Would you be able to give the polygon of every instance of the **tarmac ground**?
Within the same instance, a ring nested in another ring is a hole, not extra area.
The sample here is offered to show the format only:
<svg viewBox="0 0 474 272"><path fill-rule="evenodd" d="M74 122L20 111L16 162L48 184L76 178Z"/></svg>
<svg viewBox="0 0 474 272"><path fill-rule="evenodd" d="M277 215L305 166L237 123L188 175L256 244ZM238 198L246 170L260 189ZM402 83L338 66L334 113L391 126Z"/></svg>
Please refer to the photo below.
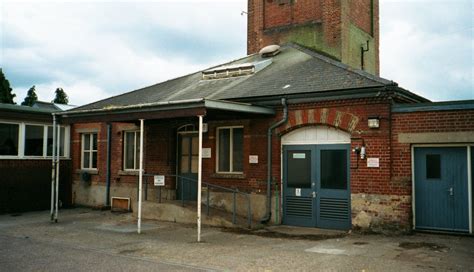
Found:
<svg viewBox="0 0 474 272"><path fill-rule="evenodd" d="M0 215L0 271L181 271L369 271L474 271L474 237L436 234L416 233L411 235L393 236L370 234L362 234L282 226L275 226L257 230L224 229L212 227L202 227L202 243L196 243L196 226L149 220L142 222L142 234L136 234L136 220L129 214L118 214L107 211L95 211L81 208L61 210L58 224L50 222L48 211L8 215Z"/></svg>

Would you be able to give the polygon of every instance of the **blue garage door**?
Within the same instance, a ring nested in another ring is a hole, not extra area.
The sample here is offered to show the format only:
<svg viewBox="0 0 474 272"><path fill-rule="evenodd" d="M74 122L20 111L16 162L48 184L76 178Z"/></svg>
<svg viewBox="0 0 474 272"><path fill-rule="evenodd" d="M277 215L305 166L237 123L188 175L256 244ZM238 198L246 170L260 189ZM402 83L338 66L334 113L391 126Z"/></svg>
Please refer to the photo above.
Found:
<svg viewBox="0 0 474 272"><path fill-rule="evenodd" d="M467 165L467 147L421 147L415 149L415 227L418 229L467 232L469 231L469 215Z"/></svg>
<svg viewBox="0 0 474 272"><path fill-rule="evenodd" d="M284 146L283 193L283 223L289 225L327 228L336 229L350 229L351 225L350 208L349 165L349 145L292 145Z"/></svg>

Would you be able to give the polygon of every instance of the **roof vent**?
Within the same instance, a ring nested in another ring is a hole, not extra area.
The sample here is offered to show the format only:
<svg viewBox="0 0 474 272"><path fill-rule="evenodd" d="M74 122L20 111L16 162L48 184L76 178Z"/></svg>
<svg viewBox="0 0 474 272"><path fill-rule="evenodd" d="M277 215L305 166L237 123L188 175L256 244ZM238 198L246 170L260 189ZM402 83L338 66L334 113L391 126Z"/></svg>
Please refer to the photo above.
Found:
<svg viewBox="0 0 474 272"><path fill-rule="evenodd" d="M209 69L202 72L202 80L217 79L228 78L251 75L263 69L272 63L271 59L263 60L258 62L248 63L239 63L221 66Z"/></svg>
<svg viewBox="0 0 474 272"><path fill-rule="evenodd" d="M259 53L262 57L271 57L275 56L280 53L280 46L278 45L268 45L260 50Z"/></svg>

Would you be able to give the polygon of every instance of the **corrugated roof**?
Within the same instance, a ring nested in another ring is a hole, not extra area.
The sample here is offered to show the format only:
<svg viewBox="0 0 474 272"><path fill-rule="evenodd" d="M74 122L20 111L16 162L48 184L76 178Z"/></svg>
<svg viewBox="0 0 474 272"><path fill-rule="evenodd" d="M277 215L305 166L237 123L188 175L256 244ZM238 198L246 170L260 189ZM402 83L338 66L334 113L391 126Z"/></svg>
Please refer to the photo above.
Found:
<svg viewBox="0 0 474 272"><path fill-rule="evenodd" d="M26 106L11 104L0 103L0 111L20 112L31 113L46 114L50 114L54 112L58 112L59 110L58 109L46 108L38 108L27 106Z"/></svg>
<svg viewBox="0 0 474 272"><path fill-rule="evenodd" d="M289 44L281 48L281 53L274 57L272 64L255 74L244 76L211 80L202 80L202 71L191 74L96 102L74 109L74 111L79 110L104 109L109 107L126 106L148 103L183 100L200 98L218 100L236 100L246 98L322 92L329 91L355 89L390 86L397 85L393 82L362 71L353 69L346 65L294 44ZM263 60L259 55L255 54L222 65L233 65L245 63L251 63Z"/></svg>

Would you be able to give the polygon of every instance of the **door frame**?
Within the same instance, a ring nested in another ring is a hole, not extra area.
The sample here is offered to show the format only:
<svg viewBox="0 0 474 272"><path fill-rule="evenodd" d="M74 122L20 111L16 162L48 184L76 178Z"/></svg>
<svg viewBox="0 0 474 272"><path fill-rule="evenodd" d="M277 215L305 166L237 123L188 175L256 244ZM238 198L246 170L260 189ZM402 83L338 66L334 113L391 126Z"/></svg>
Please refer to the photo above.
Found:
<svg viewBox="0 0 474 272"><path fill-rule="evenodd" d="M472 173L473 169L471 169L472 164L471 159L471 152L474 152L474 144L464 144L411 144L411 165L412 187L412 229L414 230L416 229L415 194L415 148L424 147L428 148L431 147L465 147L467 156L467 171L468 193L468 203L469 233L473 235L473 199L472 192L473 186Z"/></svg>

